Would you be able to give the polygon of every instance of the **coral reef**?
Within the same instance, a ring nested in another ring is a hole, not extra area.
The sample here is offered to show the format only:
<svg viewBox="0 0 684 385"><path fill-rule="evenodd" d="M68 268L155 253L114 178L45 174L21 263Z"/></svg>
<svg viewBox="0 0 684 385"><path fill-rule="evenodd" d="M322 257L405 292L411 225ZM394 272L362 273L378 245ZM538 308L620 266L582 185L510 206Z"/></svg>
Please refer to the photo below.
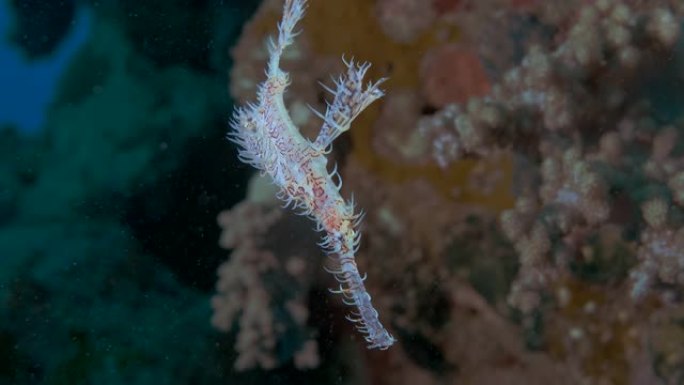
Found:
<svg viewBox="0 0 684 385"><path fill-rule="evenodd" d="M332 3L312 1L302 34L282 63L294 81L285 102L294 120L310 138L318 118L301 106L324 107L325 97L315 89L335 67L334 60L341 51L375 63L370 76L388 76L387 96L378 108L370 107L333 152L345 182L342 194L351 194L367 212L357 264L374 279L367 282L379 313L386 314L401 348L381 354L361 354L367 371L358 382L383 383L506 383L632 384L681 382L681 344L668 344L665 335L680 336L681 291L684 275L682 127L681 86L684 70L684 45L681 33L684 8L679 2L615 0L552 2L492 0L482 2L381 0L373 2L351 0ZM260 296L261 323L277 325L290 318L265 284L272 269L290 274L286 263L292 254L261 243L278 231L266 218L277 214L261 202L250 217L249 236L222 245L234 250L222 269L217 298L222 330L255 335L234 322L250 316L244 297ZM347 330L332 329L330 321L315 320L317 311L339 312L338 306L326 300L323 311L315 296L331 282L325 275L310 273L306 280L290 276L291 287L308 296L308 321L289 323L246 350L240 344L238 361L265 369L291 364L308 369L293 354L274 354L294 342L302 352L308 340L287 338L287 329L305 334L319 347L319 360L307 361L326 366L326 352L357 338ZM256 70L268 60L264 42L281 3L265 0L234 50L231 92L237 99L248 99L264 76ZM255 286L245 285L242 298L227 299L224 277L256 270ZM234 215L245 208L237 206L219 219L225 234L236 234L246 225ZM293 252L306 268L323 265L320 253ZM275 358L266 362L252 358L264 354ZM249 252L249 265L237 266ZM293 232L283 227L281 237Z"/></svg>
<svg viewBox="0 0 684 385"><path fill-rule="evenodd" d="M237 146L224 140L231 101L244 106L260 89L269 59L268 36L273 36L285 0L243 0L59 1L11 0L1 10L14 13L4 39L26 68L64 59L57 84L32 80L54 97L30 135L5 124L0 129L0 383L5 384L490 384L681 384L684 380L684 119L684 7L680 0L309 0L301 32L280 58L279 67L292 80L282 100L292 122L306 139L315 143L322 121L312 110L323 112L334 99L320 84L331 86L329 74L350 72L340 59L374 63L365 74L368 79L389 78L382 86L386 94L357 116L352 128L338 136L328 157L345 181L338 195L353 199L366 214L357 231L364 235L355 258L384 325L397 341L388 351L369 351L363 338L344 317L350 309L327 289L337 286L310 220L279 207L274 186L236 158ZM73 31L84 40L63 56ZM4 65L5 77L21 83L23 76ZM80 15L87 15L90 28L79 28Z"/></svg>
<svg viewBox="0 0 684 385"><path fill-rule="evenodd" d="M656 111L638 91L646 86L643 74L666 69L652 58L671 53L679 36L681 15L659 5L641 9L619 2L602 1L581 8L565 39L550 51L540 46L533 46L518 66L506 72L503 83L495 86L491 96L469 100L465 109L453 104L423 122L422 130L433 139L436 159L443 165L466 155L486 156L498 148L510 148L523 159L527 185L521 185L518 199L514 208L503 213L501 219L502 228L520 255L521 269L512 289L511 302L526 312L540 305L538 291L554 281L575 263L591 261L593 250L588 245L590 238L612 224L638 229L640 235L624 235L624 242L637 241L640 264L632 270L635 297L644 292L655 273L665 283L674 284L681 258L673 230L667 228L668 206L677 202L677 177L681 164L674 148L679 129L655 115ZM629 209L643 205L643 219Z"/></svg>

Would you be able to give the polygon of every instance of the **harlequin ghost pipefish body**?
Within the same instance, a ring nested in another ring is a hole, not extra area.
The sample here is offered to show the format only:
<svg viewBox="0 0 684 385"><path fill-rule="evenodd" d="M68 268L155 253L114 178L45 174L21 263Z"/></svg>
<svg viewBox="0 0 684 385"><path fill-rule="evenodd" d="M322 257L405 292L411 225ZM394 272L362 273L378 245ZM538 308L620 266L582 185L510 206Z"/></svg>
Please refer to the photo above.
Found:
<svg viewBox="0 0 684 385"><path fill-rule="evenodd" d="M331 261L329 270L340 283L339 289L330 291L342 295L344 303L356 308L346 317L356 324L357 329L363 333L369 348L387 349L396 341L382 325L374 308L355 261L355 256L361 236L356 230L362 215L354 212L354 203L344 201L340 194L341 180L335 169L329 173L325 155L329 153L333 140L349 129L352 121L372 102L383 96L379 86L385 79L364 86L363 79L370 65L343 60L346 66L346 73L335 80L335 89L323 87L333 95L333 102L328 104L325 114L314 111L323 121L319 136L312 142L302 136L292 121L284 104L283 95L289 83L288 74L279 68L279 62L284 49L291 44L297 33L293 31L296 23L302 18L306 4L306 0L285 0L283 17L278 26L279 33L277 39L269 42L269 57L266 80L258 86L256 102L236 109L230 124L232 129L227 137L238 145L240 160L269 175L280 190L277 195L285 202L285 206L292 206L315 221L318 231L325 232L321 244Z"/></svg>

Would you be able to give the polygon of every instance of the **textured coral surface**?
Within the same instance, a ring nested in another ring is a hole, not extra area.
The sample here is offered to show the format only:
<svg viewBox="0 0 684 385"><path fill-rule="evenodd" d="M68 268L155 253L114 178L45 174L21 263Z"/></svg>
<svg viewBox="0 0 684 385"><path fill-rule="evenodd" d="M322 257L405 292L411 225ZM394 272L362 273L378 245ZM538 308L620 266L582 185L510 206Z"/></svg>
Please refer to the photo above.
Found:
<svg viewBox="0 0 684 385"><path fill-rule="evenodd" d="M317 82L328 83L327 74L339 70L335 60L343 53L371 63L370 77L388 77L386 98L360 117L333 152L344 180L343 195L352 195L366 213L358 262L380 313L386 315L399 346L384 353L362 353L353 362L352 383L512 383L627 384L676 383L682 380L682 343L664 344L663 335L677 336L684 272L682 183L681 106L684 45L680 37L684 8L678 2L613 0L554 2L490 0L481 2L458 1L354 0L342 2L311 1L300 37L282 63L294 82L285 102L302 130L313 138L318 118L300 106L325 107L325 96ZM319 313L339 313L339 307L320 293L332 284L324 275L312 272L304 286L295 286L309 296L307 322L283 327L272 352L278 364L308 368L292 354L279 356L277 346L292 344L286 333L307 333L317 344L322 369L341 359L334 352L358 349L358 339L346 327ZM249 99L263 75L253 69L262 67L266 57L263 43L280 11L280 1L266 1L245 29L235 50L232 92L238 99ZM298 254L311 272L324 263L321 254ZM250 242L262 242L284 218L249 235ZM225 235L247 217L220 222ZM299 339L295 351L312 353L308 339ZM281 304L271 300L261 310L273 312ZM274 210L274 202L261 202L261 210ZM221 216L235 217L241 209L237 206ZM235 244L233 255L247 250ZM254 360L252 367L271 369ZM289 257L275 255L282 265ZM249 216L262 222L267 217Z"/></svg>

